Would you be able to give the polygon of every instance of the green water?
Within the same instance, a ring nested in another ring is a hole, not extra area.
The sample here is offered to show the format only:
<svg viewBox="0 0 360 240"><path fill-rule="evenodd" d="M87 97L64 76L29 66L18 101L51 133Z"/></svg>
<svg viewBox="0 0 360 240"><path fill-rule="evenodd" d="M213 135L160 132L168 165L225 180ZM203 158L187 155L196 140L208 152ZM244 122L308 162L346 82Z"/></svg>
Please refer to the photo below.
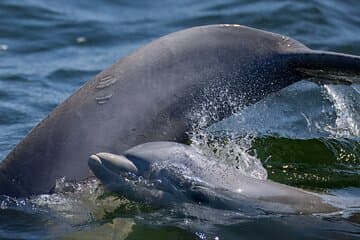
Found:
<svg viewBox="0 0 360 240"><path fill-rule="evenodd" d="M270 137L266 138L259 138L254 141L252 149L261 160L264 166L267 170L269 179L286 184L303 188L308 189L324 190L331 188L360 187L360 180L359 176L360 170L360 144L357 140L341 139L312 139L304 140Z"/></svg>

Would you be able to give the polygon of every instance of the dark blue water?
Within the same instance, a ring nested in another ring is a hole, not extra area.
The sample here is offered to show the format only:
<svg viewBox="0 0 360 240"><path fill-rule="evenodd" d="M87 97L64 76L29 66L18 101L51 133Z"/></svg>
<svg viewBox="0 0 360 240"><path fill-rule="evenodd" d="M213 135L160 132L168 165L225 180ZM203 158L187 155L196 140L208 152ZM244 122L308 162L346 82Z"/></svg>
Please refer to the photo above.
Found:
<svg viewBox="0 0 360 240"><path fill-rule="evenodd" d="M360 198L360 119L359 114L360 86L332 86L320 87L312 83L301 82L272 96L264 101L209 129L216 132L226 129L233 139L230 145L216 144L217 148L221 147L219 158L232 161L234 148L243 160L237 163L250 174L264 173L262 166L248 164L254 161L261 161L269 178L292 185L329 192L335 195L338 202L343 202L344 213L333 216L274 216L254 218L245 217L233 212L224 212L203 208L193 208L153 211L139 205L114 198L100 200L96 184L70 186L73 190L68 193L60 182L57 195L46 195L28 200L1 199L0 210L0 238L49 238L62 236L66 238L112 237L132 239L213 239L217 237L221 239L332 239L360 239ZM0 160L4 157L30 130L56 106L97 73L138 47L165 34L193 26L222 23L236 23L288 35L315 49L336 51L360 55L360 0L294 1L150 1L80 0L76 1L14 0L1 0L0 8ZM200 143L203 148L213 147L206 144Z"/></svg>

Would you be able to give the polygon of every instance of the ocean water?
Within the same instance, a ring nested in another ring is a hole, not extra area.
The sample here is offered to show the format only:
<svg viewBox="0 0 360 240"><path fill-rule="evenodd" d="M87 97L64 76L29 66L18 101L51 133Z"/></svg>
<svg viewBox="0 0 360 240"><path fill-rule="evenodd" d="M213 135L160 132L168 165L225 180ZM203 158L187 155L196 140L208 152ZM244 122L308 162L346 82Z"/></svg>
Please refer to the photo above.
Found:
<svg viewBox="0 0 360 240"><path fill-rule="evenodd" d="M37 196L29 199L12 199L5 196L0 196L0 239L30 239L53 238L76 239L100 238L105 239L331 239L360 239L360 86L320 86L304 80L277 93L194 136L193 144L208 154L213 154L221 161L228 161L252 177L270 179L327 195L330 201L342 207L344 211L329 215L291 215L267 214L259 216L247 216L240 212L222 211L190 204L177 209L153 209L104 192L97 182L69 183L60 179L54 194ZM353 0L245 1L187 1L150 1L80 0L76 1L14 0L1 0L0 8L0 159L4 158L11 149L42 119L54 108L94 75L135 49L163 35L192 26L223 23L236 23L283 34L296 39L312 48L360 55L360 1Z"/></svg>

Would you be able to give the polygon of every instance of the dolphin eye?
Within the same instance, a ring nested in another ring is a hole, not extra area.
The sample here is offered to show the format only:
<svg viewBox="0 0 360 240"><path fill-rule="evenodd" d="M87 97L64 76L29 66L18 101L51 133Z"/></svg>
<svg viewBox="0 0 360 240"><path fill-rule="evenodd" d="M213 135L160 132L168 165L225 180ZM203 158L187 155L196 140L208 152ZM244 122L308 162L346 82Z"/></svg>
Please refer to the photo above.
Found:
<svg viewBox="0 0 360 240"><path fill-rule="evenodd" d="M197 186L192 186L190 190L191 190L190 195L192 201L199 203L203 203L208 204L210 201L209 197L205 189L201 187Z"/></svg>

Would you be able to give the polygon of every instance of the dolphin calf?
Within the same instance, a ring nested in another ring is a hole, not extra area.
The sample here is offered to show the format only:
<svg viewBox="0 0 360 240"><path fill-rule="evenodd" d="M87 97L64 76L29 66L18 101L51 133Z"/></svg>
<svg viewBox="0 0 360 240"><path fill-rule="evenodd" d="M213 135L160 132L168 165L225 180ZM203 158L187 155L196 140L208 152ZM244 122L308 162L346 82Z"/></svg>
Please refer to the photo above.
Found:
<svg viewBox="0 0 360 240"><path fill-rule="evenodd" d="M266 180L260 180L245 176L233 166L205 156L192 147L183 144L171 142L150 142L133 147L120 155L102 152L90 156L88 164L95 176L102 182L105 187L111 191L119 193L129 199L160 207L174 205L185 202L193 202L208 205L212 207L231 210L251 210L261 209L266 211L288 213L306 213L335 212L336 208L322 200L318 195L296 188Z"/></svg>
<svg viewBox="0 0 360 240"><path fill-rule="evenodd" d="M87 156L102 151L120 154L127 149L139 144L152 141L171 141L184 142L189 132L198 127L204 127L228 117L241 106L249 105L295 82L305 79L313 79L348 84L360 80L356 75L360 70L360 57L336 53L311 50L299 42L284 36L238 25L212 25L192 28L173 33L160 38L135 51L99 74L57 107L26 136L8 155L0 166L0 193L12 196L26 196L50 192L57 178L65 177L69 180L81 180L91 175L87 165Z"/></svg>

